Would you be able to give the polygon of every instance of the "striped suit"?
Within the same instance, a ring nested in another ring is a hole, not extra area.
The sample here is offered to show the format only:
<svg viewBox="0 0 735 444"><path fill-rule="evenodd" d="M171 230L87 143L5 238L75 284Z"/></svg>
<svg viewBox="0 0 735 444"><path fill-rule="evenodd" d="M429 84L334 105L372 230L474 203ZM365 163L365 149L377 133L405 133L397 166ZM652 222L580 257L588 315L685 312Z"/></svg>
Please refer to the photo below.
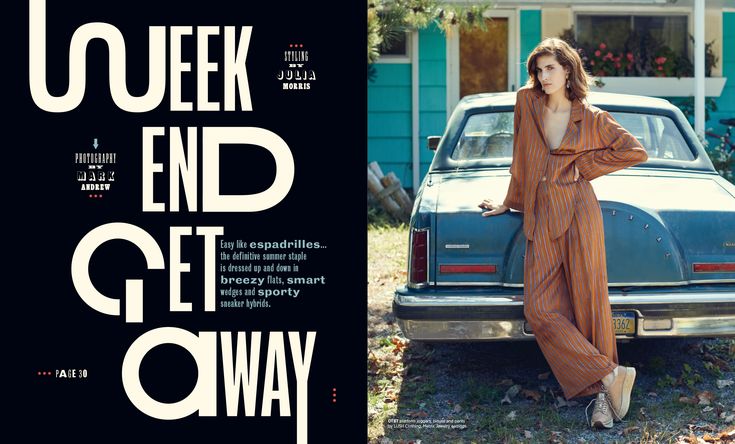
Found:
<svg viewBox="0 0 735 444"><path fill-rule="evenodd" d="M617 367L618 359L610 304L608 297L603 221L599 204L589 181L614 171L647 161L646 151L633 135L620 126L608 112L576 100L572 102L572 108L566 132L558 149L551 151L544 135L543 109L545 102L545 92L527 87L518 90L514 115L514 141L510 183L504 205L524 213L524 232L527 238L524 268L524 314L533 331L539 345L567 399L595 394L600 391L600 379ZM574 182L574 165L582 176Z"/></svg>

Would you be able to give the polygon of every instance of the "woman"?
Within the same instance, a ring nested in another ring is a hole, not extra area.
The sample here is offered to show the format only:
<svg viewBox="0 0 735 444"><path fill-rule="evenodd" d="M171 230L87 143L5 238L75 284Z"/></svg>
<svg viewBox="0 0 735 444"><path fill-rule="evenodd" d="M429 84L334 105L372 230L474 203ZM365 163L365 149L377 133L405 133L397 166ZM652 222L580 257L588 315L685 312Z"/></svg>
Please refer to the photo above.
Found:
<svg viewBox="0 0 735 444"><path fill-rule="evenodd" d="M617 123L609 113L585 102L590 79L584 70L578 53L562 40L551 37L543 41L532 51L527 61L529 81L517 94L514 116L514 141L510 185L503 205L485 199L480 205L483 217L501 214L510 208L524 212L524 232L527 238L524 268L524 315L567 399L597 394L590 424L593 428L612 428L614 420L621 420L627 413L636 372L634 368L619 366L611 309L608 297L603 225L600 206L589 181L608 173L647 161L647 153L637 139Z"/></svg>

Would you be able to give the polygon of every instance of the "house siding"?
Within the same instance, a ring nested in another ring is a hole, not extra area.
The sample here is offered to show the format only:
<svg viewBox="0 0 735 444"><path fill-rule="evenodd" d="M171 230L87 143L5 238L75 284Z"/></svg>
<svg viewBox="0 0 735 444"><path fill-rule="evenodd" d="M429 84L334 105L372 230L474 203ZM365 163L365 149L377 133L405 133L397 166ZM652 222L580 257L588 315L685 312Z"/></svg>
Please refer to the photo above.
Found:
<svg viewBox="0 0 735 444"><path fill-rule="evenodd" d="M722 13L722 57L718 63L722 68L722 76L727 78L726 82L720 97L715 99L718 110L710 113L710 120L706 122L705 127L718 134L724 134L726 130L725 126L719 123L720 119L735 117L735 12L728 12L726 11ZM719 144L719 139L708 137L707 139L711 146Z"/></svg>
<svg viewBox="0 0 735 444"><path fill-rule="evenodd" d="M520 86L525 85L528 79L526 61L529 55L541 40L541 10L520 10L520 60Z"/></svg>
<svg viewBox="0 0 735 444"><path fill-rule="evenodd" d="M376 76L374 82L368 81L368 113L367 117L368 131L368 162L378 161L384 172L394 171L404 184L407 173L410 178L411 150L411 63L389 64L375 63Z"/></svg>

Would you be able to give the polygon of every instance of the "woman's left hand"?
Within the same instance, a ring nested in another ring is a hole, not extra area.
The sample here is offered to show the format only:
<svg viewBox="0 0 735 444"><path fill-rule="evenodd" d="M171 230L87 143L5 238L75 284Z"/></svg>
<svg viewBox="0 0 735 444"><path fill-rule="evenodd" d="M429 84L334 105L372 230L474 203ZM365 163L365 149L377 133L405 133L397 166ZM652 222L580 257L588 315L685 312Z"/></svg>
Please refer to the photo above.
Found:
<svg viewBox="0 0 735 444"><path fill-rule="evenodd" d="M575 163L574 168L574 181L577 182L580 176L580 173Z"/></svg>

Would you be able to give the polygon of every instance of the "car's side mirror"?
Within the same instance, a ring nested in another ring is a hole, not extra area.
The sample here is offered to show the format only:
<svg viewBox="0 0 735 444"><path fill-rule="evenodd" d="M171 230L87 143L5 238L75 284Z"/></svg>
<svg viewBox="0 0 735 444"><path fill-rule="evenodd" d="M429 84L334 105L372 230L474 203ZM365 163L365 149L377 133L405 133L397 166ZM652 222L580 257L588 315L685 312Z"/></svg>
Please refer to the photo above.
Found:
<svg viewBox="0 0 735 444"><path fill-rule="evenodd" d="M441 139L441 136L428 136L427 139L427 145L429 150L436 151L438 146Z"/></svg>

